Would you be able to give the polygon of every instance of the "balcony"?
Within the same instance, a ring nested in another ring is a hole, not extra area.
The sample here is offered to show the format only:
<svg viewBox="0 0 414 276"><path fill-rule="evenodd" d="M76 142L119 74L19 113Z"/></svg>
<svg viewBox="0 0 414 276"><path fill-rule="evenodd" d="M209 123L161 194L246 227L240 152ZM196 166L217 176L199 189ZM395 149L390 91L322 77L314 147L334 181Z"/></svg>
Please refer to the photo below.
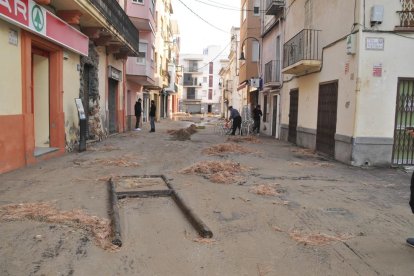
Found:
<svg viewBox="0 0 414 276"><path fill-rule="evenodd" d="M400 25L395 27L395 30L400 31L414 31L414 6L411 0L401 0L402 7L402 11L397 11L398 14L400 19Z"/></svg>
<svg viewBox="0 0 414 276"><path fill-rule="evenodd" d="M131 1L127 1L126 6L126 10L127 14L130 18L135 27L140 31L152 31L154 28L155 24L154 17L153 13L151 9L152 5L152 1L144 1L144 4L138 4L134 3Z"/></svg>
<svg viewBox="0 0 414 276"><path fill-rule="evenodd" d="M266 0L266 15L277 15L282 12L285 6L285 0Z"/></svg>
<svg viewBox="0 0 414 276"><path fill-rule="evenodd" d="M278 60L273 60L271 61L266 63L265 65L265 69L264 82L265 86L279 86L281 83L281 74L280 61Z"/></svg>
<svg viewBox="0 0 414 276"><path fill-rule="evenodd" d="M99 0L88 0L105 18L107 23L113 27L128 43L135 53L138 54L139 50L138 46L139 42L138 32L137 30L117 1L113 0L109 1Z"/></svg>
<svg viewBox="0 0 414 276"><path fill-rule="evenodd" d="M284 44L283 55L283 68L282 73L287 74L299 75L318 71L321 67L322 62L321 59L321 48L319 44L319 30L304 29L287 42Z"/></svg>
<svg viewBox="0 0 414 276"><path fill-rule="evenodd" d="M204 73L197 67L184 67L183 69L184 73Z"/></svg>
<svg viewBox="0 0 414 276"><path fill-rule="evenodd" d="M203 84L199 83L197 79L188 79L183 81L183 86L188 87L201 87L202 85Z"/></svg>

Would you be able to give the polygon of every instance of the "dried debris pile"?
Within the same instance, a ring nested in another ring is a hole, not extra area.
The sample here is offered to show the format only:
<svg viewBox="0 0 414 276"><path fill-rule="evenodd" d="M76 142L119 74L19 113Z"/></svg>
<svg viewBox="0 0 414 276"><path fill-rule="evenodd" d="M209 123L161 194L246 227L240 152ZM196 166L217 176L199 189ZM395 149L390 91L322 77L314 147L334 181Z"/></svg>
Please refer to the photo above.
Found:
<svg viewBox="0 0 414 276"><path fill-rule="evenodd" d="M257 185L253 187L249 190L249 192L254 193L258 195L272 196L276 196L280 194L279 193L276 189L277 184L260 184L262 185Z"/></svg>
<svg viewBox="0 0 414 276"><path fill-rule="evenodd" d="M239 163L228 161L203 161L195 164L179 172L186 174L195 174L200 175L210 180L211 182L225 184L231 184L243 180L243 176L240 174L245 170Z"/></svg>
<svg viewBox="0 0 414 276"><path fill-rule="evenodd" d="M334 236L329 235L321 233L305 234L300 232L296 230L294 230L288 233L291 239L297 241L295 242L301 243L307 245L321 246L330 244L334 242L343 242L352 238L354 236L352 236L348 234L338 234Z"/></svg>
<svg viewBox="0 0 414 276"><path fill-rule="evenodd" d="M288 231L286 231L277 226L272 226L272 229L277 232L287 233L291 239L301 244L315 246L321 246L328 245L335 242L344 242L354 237L353 235L347 234L338 234L334 235L334 236L322 233L303 233L296 229Z"/></svg>
<svg viewBox="0 0 414 276"><path fill-rule="evenodd" d="M307 156L317 156L317 153L313 150L305 148L294 148L290 150L292 151L290 152L295 153Z"/></svg>
<svg viewBox="0 0 414 276"><path fill-rule="evenodd" d="M92 161L91 160L91 164L96 164L109 166L128 167L138 167L139 165L138 163L131 160L132 158L133 157L124 156L122 157L117 158L101 159L96 159Z"/></svg>
<svg viewBox="0 0 414 276"><path fill-rule="evenodd" d="M195 124L191 124L189 127L177 130L169 130L166 132L174 137L174 139L182 141L189 140L190 140L191 136L192 135L197 132L197 127Z"/></svg>
<svg viewBox="0 0 414 276"><path fill-rule="evenodd" d="M247 142L255 144L261 144L261 142L260 140L253 136L238 136L236 137L228 137L227 141L232 142L238 143Z"/></svg>
<svg viewBox="0 0 414 276"><path fill-rule="evenodd" d="M31 220L35 221L67 225L79 229L83 229L92 234L98 246L104 249L111 250L115 250L117 247L113 245L110 240L112 233L110 220L90 215L81 210L63 211L56 210L56 207L48 203L23 203L25 204L5 205L0 207L0 222L14 221Z"/></svg>
<svg viewBox="0 0 414 276"><path fill-rule="evenodd" d="M224 143L222 144L214 145L214 146L207 148L202 151L203 154L212 155L222 155L228 153L250 153L254 151L236 144L228 143Z"/></svg>

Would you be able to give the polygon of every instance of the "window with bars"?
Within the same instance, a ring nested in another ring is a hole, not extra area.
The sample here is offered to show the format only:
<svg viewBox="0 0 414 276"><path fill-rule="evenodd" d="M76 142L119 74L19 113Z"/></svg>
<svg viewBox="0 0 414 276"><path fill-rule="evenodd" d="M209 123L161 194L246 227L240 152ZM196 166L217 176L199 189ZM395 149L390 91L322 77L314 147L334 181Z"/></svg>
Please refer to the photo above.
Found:
<svg viewBox="0 0 414 276"><path fill-rule="evenodd" d="M140 4L144 4L144 0L132 0L132 3Z"/></svg>

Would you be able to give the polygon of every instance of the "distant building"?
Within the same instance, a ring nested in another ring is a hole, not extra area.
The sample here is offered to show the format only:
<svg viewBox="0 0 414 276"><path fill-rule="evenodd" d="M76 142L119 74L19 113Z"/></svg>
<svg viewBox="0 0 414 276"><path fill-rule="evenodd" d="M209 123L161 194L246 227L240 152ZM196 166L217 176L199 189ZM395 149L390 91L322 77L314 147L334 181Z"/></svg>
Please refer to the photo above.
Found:
<svg viewBox="0 0 414 276"><path fill-rule="evenodd" d="M220 105L221 98L220 79L219 72L221 68L220 64L222 57L220 46L216 46L209 46L203 50L203 54L181 54L180 61L180 65L183 69L182 87L183 85L182 103L181 107L183 112L194 113L205 113L220 114Z"/></svg>

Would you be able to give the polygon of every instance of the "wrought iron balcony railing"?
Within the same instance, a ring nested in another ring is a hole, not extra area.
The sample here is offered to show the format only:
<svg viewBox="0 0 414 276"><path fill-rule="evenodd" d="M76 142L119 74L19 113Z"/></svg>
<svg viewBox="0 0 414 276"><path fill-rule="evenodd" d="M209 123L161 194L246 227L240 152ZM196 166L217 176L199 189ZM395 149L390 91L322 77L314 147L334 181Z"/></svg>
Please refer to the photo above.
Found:
<svg viewBox="0 0 414 276"><path fill-rule="evenodd" d="M285 6L285 0L266 0L266 15L276 15L280 12L284 10L283 9Z"/></svg>
<svg viewBox="0 0 414 276"><path fill-rule="evenodd" d="M319 44L319 30L305 29L294 36L294 37L284 44L283 64L283 68L288 67L300 61L305 60L314 60L321 61L321 48Z"/></svg>
<svg viewBox="0 0 414 276"><path fill-rule="evenodd" d="M398 15L399 13L400 21L400 25L397 27L414 27L414 10L409 10L411 11L405 10L407 11L397 11Z"/></svg>
<svg viewBox="0 0 414 276"><path fill-rule="evenodd" d="M106 19L108 24L112 25L120 34L124 36L125 40L128 41L131 46L136 53L140 52L139 51L139 40L138 31L128 17L117 1L113 0L88 0Z"/></svg>
<svg viewBox="0 0 414 276"><path fill-rule="evenodd" d="M281 74L280 61L278 60L273 60L265 64L265 69L264 82L265 84L272 83L276 83L280 82L281 78Z"/></svg>

